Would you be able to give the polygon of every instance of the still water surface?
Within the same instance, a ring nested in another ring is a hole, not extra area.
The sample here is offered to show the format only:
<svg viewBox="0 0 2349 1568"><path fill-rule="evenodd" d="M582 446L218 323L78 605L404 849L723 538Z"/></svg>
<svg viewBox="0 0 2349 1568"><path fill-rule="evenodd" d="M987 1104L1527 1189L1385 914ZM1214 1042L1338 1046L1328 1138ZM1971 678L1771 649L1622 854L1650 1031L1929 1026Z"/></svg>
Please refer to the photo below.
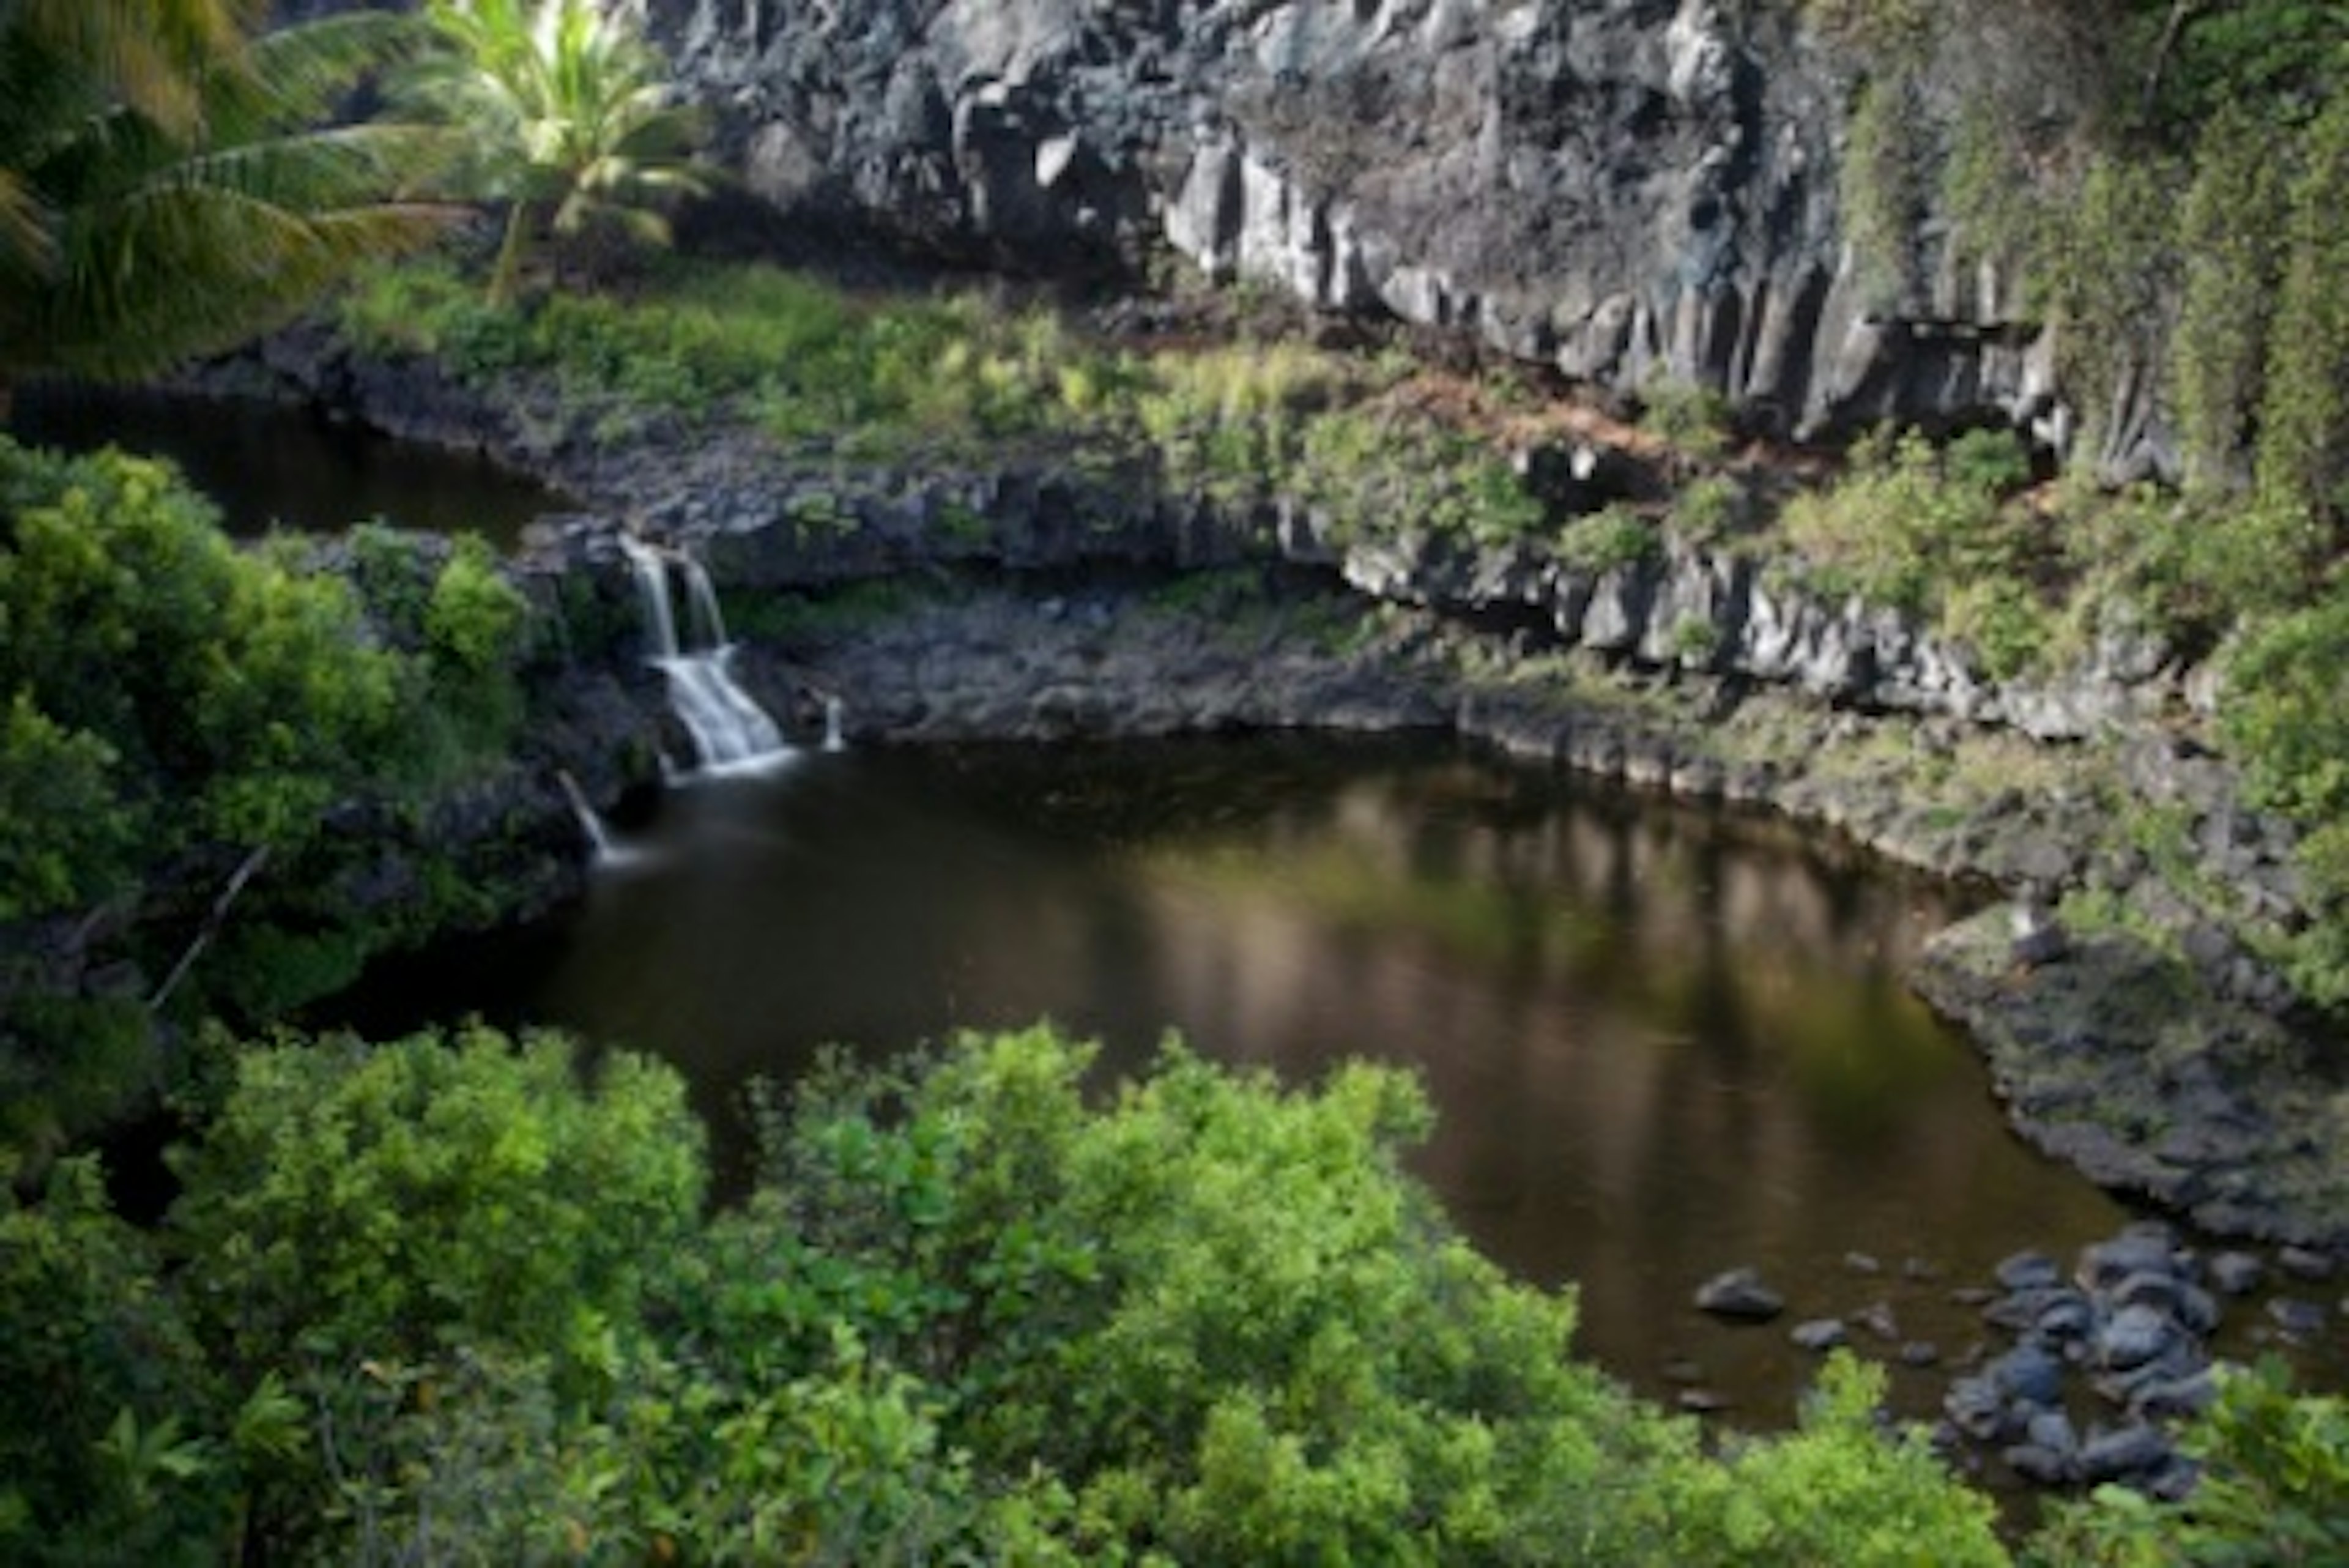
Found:
<svg viewBox="0 0 2349 1568"><path fill-rule="evenodd" d="M571 509L563 495L476 454L392 439L293 404L41 381L17 389L7 431L23 443L82 453L109 445L140 454L168 458L222 508L224 525L233 534L251 538L275 529L331 534L379 515L399 527L481 534L502 551L512 549L525 525L540 514Z"/></svg>
<svg viewBox="0 0 2349 1568"><path fill-rule="evenodd" d="M377 1030L467 1012L565 1024L597 1041L652 1049L683 1067L739 1171L738 1091L754 1075L787 1077L827 1041L886 1052L969 1026L1018 1026L1045 1016L1103 1042L1113 1067L1140 1068L1170 1026L1206 1054L1307 1083L1349 1055L1404 1064L1423 1073L1442 1120L1415 1165L1478 1245L1525 1278L1580 1286L1583 1350L1651 1394L1698 1375L1757 1425L1789 1420L1807 1365L1783 1332L1717 1326L1689 1308L1692 1289L1722 1267L1753 1262L1793 1298L1790 1319L1889 1304L1903 1339L1930 1340L1954 1359L1982 1329L1948 1293L2024 1243L2066 1251L2126 1222L2116 1203L2007 1134L1971 1049L1904 992L1897 973L1919 939L1951 912L1935 885L1842 865L1771 825L1597 793L1437 743L1260 740L1061 748L1011 747L804 754L773 777L707 782L669 794L627 836L637 858L600 877L583 907L517 936L472 944L382 975L349 1016ZM1899 1371L1895 1395L1913 1412L1939 1398L1934 1375Z"/></svg>

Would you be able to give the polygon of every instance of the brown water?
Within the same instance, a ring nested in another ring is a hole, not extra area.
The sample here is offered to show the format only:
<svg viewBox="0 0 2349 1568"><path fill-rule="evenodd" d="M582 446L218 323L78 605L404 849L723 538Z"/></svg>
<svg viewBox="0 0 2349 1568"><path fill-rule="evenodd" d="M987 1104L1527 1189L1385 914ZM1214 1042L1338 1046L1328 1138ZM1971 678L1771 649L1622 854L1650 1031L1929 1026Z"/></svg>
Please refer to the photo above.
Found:
<svg viewBox="0 0 2349 1568"><path fill-rule="evenodd" d="M1412 1065L1425 1076L1442 1123L1415 1165L1478 1245L1525 1278L1580 1286L1583 1350L1640 1387L1667 1397L1693 1376L1759 1426L1789 1420L1810 1361L1785 1343L1785 1323L1888 1303L1904 1339L1930 1340L1953 1359L1982 1333L1948 1292L2026 1243L2065 1252L2128 1218L2089 1183L2025 1150L2005 1129L1972 1052L1904 992L1897 974L1919 939L1951 912L1937 886L1836 860L1765 823L1604 794L1435 743L1254 741L805 754L773 777L708 782L663 797L654 820L623 835L636 858L600 876L583 908L515 937L471 945L383 975L352 1015L378 1030L467 1012L564 1023L598 1041L651 1048L686 1070L730 1159L740 1160L735 1096L751 1075L790 1076L826 1041L887 1052L966 1026L1019 1025L1043 1016L1106 1042L1112 1064L1138 1068L1170 1026L1206 1054L1306 1082L1351 1054ZM1791 1298L1787 1322L1760 1330L1715 1325L1688 1304L1705 1276L1751 1262ZM1895 1397L1914 1413L1931 1408L1948 1375L1898 1370Z"/></svg>
<svg viewBox="0 0 2349 1568"><path fill-rule="evenodd" d="M328 534L378 516L398 526L450 533L476 532L503 551L512 548L524 526L540 514L571 509L563 495L473 453L395 440L295 406L252 400L207 398L158 391L46 382L17 389L7 430L23 443L82 453L112 444L129 452L170 459L222 508L224 526L238 536L256 536L275 528Z"/></svg>

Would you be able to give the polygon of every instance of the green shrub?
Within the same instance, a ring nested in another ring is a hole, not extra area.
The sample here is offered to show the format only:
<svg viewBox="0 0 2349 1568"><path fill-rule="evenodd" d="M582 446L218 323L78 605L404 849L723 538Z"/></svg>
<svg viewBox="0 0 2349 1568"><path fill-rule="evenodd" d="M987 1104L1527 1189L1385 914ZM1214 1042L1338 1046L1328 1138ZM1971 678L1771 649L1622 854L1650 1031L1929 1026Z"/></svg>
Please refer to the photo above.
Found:
<svg viewBox="0 0 2349 1568"><path fill-rule="evenodd" d="M233 1087L200 1144L174 1157L184 1189L168 1220L171 1244L190 1261L191 1303L211 1345L250 1376L312 1355L398 1363L432 1357L459 1344L592 1364L596 1335L634 1314L644 1279L667 1266L697 1220L704 1179L699 1138L675 1074L624 1054L604 1059L583 1089L570 1046L541 1036L512 1045L491 1031L471 1026L447 1038L426 1035L368 1049L349 1039L244 1053Z"/></svg>
<svg viewBox="0 0 2349 1568"><path fill-rule="evenodd" d="M2335 100L2300 139L2301 165L2291 183L2282 279L2274 304L2273 348L2264 363L2254 471L2259 497L2268 507L2306 509L2331 522L2344 514L2344 483L2349 477L2349 395L2340 371L2349 358L2349 238L2338 218L2349 200L2349 96Z"/></svg>
<svg viewBox="0 0 2349 1568"><path fill-rule="evenodd" d="M96 733L62 727L35 706L29 691L17 691L0 722L0 922L47 911L84 908L119 890L130 879L138 819L119 794L117 751Z"/></svg>
<svg viewBox="0 0 2349 1568"><path fill-rule="evenodd" d="M1673 499L1671 519L1673 530L1691 544L1709 548L1727 543L1743 523L1744 494L1737 481L1724 474L1709 474L1685 484Z"/></svg>
<svg viewBox="0 0 2349 1568"><path fill-rule="evenodd" d="M1733 432L1733 411L1727 399L1714 389L1675 381L1659 381L1641 391L1641 426L1662 439L1683 456L1701 461L1714 461L1728 452Z"/></svg>
<svg viewBox="0 0 2349 1568"><path fill-rule="evenodd" d="M5 741L12 755L50 771L32 779L11 768L8 790L37 794L2 832L0 909L22 915L55 910L120 888L131 843L149 865L206 844L293 848L315 835L325 807L370 770L387 744L398 709L398 660L367 643L357 602L343 581L303 571L284 553L237 551L218 530L216 514L166 465L109 452L69 460L0 442L0 693L7 693ZM38 824L38 842L16 837Z"/></svg>
<svg viewBox="0 0 2349 1568"><path fill-rule="evenodd" d="M13 1562L34 1563L124 1562L196 1564L215 1562L231 1521L233 1490L221 1462L226 1453L197 1435L213 1404L212 1378L174 1294L165 1288L150 1241L109 1212L98 1163L83 1158L58 1166L39 1205L25 1209L0 1186L0 1544Z"/></svg>
<svg viewBox="0 0 2349 1568"><path fill-rule="evenodd" d="M1629 567L1660 557L1664 547L1661 531L1652 522L1627 505L1613 504L1571 521L1558 534L1555 553L1562 563L1587 573L1600 573Z"/></svg>
<svg viewBox="0 0 2349 1568"><path fill-rule="evenodd" d="M1045 1030L962 1039L926 1062L860 1069L835 1056L773 1112L760 1189L745 1206L705 1218L699 1151L674 1074L624 1056L583 1068L568 1048L472 1029L373 1049L343 1040L240 1050L179 1167L187 1184L161 1234L173 1263L104 1212L93 1170L70 1166L41 1210L0 1215L0 1538L26 1562L67 1562L122 1541L208 1557L316 1562L389 1553L440 1560L1463 1562L1999 1563L1986 1503L1952 1481L1914 1441L1880 1438L1870 1413L1882 1383L1838 1362L1803 1431L1708 1459L1690 1426L1648 1410L1566 1356L1572 1300L1509 1282L1455 1236L1399 1162L1429 1119L1417 1088L1392 1070L1350 1065L1309 1094L1168 1050L1147 1080L1088 1095L1090 1051Z"/></svg>
<svg viewBox="0 0 2349 1568"><path fill-rule="evenodd" d="M2283 162L2275 156L2274 138L2243 106L2234 106L2204 130L2197 151L2194 178L2180 215L2180 243L2186 260L2178 323L2171 337L2168 369L2188 482L2203 490L2232 492L2244 473L2252 422L2261 402L2286 218Z"/></svg>
<svg viewBox="0 0 2349 1568"><path fill-rule="evenodd" d="M1847 472L1826 488L1805 492L1786 506L1782 521L1785 535L1808 562L1837 573L1866 597L1914 613L1931 611L1940 587L1967 568L1992 564L2000 552L1998 497L1991 491L1953 480L1946 472L1940 455L1924 436L1882 430L1855 446Z"/></svg>
<svg viewBox="0 0 2349 1568"><path fill-rule="evenodd" d="M2349 1005L2349 593L2336 592L2318 605L2272 620L2248 635L2230 659L2227 674L2230 698L2221 716L2225 735L2243 766L2254 802L2284 814L2302 826L2304 835L2297 854L2318 920L2292 941L2292 978L2311 999L2332 1007Z"/></svg>
<svg viewBox="0 0 2349 1568"><path fill-rule="evenodd" d="M1825 1366L1816 1388L1806 1402L1801 1430L1786 1438L1733 1446L1723 1467L1702 1479L1707 1507L1690 1507L1680 1562L1737 1563L1748 1568L1802 1568L1831 1563L1860 1568L2002 1567L2009 1559L1997 1536L1995 1510L1988 1498L1952 1485L1921 1428L1889 1437L1878 1428L1878 1409L1888 1382L1884 1369L1838 1352Z"/></svg>

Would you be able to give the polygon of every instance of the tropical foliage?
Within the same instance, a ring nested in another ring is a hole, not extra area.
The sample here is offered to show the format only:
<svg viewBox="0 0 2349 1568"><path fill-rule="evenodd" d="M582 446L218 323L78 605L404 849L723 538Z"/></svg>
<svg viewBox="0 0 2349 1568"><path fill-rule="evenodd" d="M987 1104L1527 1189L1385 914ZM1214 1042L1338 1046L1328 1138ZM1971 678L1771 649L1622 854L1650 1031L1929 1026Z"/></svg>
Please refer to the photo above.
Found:
<svg viewBox="0 0 2349 1568"><path fill-rule="evenodd" d="M256 35L264 7L251 0L19 0L0 10L0 386L36 370L123 376L155 370L190 354L223 348L295 310L360 260L410 248L438 231L446 213L389 197L430 166L446 139L413 127L381 122L319 127L326 112L398 41L403 24L368 13Z"/></svg>
<svg viewBox="0 0 2349 1568"><path fill-rule="evenodd" d="M13 1562L76 1562L132 1539L157 1560L1325 1562L2001 1563L1988 1509L1912 1443L1887 1442L1868 1414L1881 1384L1846 1366L1805 1431L1708 1460L1687 1426L1646 1410L1566 1356L1571 1301L1509 1283L1452 1233L1395 1159L1427 1122L1415 1088L1389 1071L1352 1068L1306 1096L1170 1051L1154 1075L1093 1109L1080 1087L1090 1053L1045 1030L972 1039L898 1070L833 1065L775 1113L764 1178L746 1205L705 1220L698 1145L673 1073L624 1054L582 1064L558 1044L470 1030L367 1049L347 1040L240 1048L179 1168L186 1187L158 1235L107 1214L93 1169L68 1163L39 1206L0 1214L0 1535Z"/></svg>
<svg viewBox="0 0 2349 1568"><path fill-rule="evenodd" d="M507 300L516 286L527 242L542 223L563 240L607 225L643 242L666 244L669 233L663 204L707 190L709 173L691 157L699 122L693 109L674 100L662 60L626 16L593 0L432 0L425 12L434 38L406 80L405 92L423 111L450 124L471 150L464 175L471 190L507 204L503 237L489 286L492 301Z"/></svg>
<svg viewBox="0 0 2349 1568"><path fill-rule="evenodd" d="M1706 1452L1692 1426L1640 1405L1567 1355L1572 1300L1510 1282L1464 1246L1397 1162L1428 1121L1416 1087L1390 1070L1350 1067L1310 1094L1206 1064L1171 1044L1154 1073L1103 1097L1084 1089L1091 1051L1046 1029L961 1039L930 1057L877 1068L835 1060L771 1112L764 1167L748 1200L709 1217L699 1140L674 1073L644 1060L471 1027L370 1048L346 1038L212 1045L220 1087L193 1105L180 1197L157 1231L113 1217L92 1162L62 1164L38 1203L0 1210L0 1546L13 1562L448 1561L1702 1563L2005 1564L1990 1503L1952 1479L1921 1439L1881 1427L1882 1371L1831 1359L1799 1431ZM2103 1492L2031 1544L2047 1566L2330 1560L2349 1473L2339 1399L2295 1398L2267 1372L2231 1378L2193 1445L2209 1477L2183 1508Z"/></svg>
<svg viewBox="0 0 2349 1568"><path fill-rule="evenodd" d="M15 873L0 888L0 919L80 908L121 891L140 867L121 854L135 846L144 864L159 865L200 846L288 850L316 830L323 810L387 746L397 712L394 661L366 645L358 606L342 581L302 572L276 556L239 553L218 530L216 513L163 464L116 453L72 460L0 441L0 688L10 701L8 777L47 779L40 788L76 794L52 811L0 820L0 863ZM45 773L36 754L65 765Z"/></svg>
<svg viewBox="0 0 2349 1568"><path fill-rule="evenodd" d="M354 538L349 576L325 571L299 541L239 550L219 530L216 512L167 465L111 452L83 459L29 451L0 438L0 929L18 921L89 922L138 907L242 891L239 916L192 973L178 974L184 949L140 952L150 990L181 977L181 1000L262 1017L351 979L360 960L407 935L389 910L358 911L335 891L347 858L376 852L326 831L335 810L372 809L380 833L397 831L405 807L504 759L521 708L520 674L535 649L526 604L479 542L448 545L368 529ZM88 1127L154 1082L153 1030L139 998L59 1000L0 964L0 1143L45 1144L55 1127ZM429 891L444 914L482 894L442 867ZM194 920L160 922L188 941Z"/></svg>

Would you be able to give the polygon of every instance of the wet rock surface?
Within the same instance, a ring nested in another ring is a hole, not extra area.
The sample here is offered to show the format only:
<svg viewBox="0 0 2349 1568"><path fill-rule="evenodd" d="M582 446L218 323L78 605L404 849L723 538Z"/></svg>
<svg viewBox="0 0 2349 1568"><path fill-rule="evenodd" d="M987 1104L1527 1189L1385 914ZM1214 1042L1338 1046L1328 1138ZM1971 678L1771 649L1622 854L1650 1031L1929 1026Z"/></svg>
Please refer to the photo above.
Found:
<svg viewBox="0 0 2349 1568"><path fill-rule="evenodd" d="M1214 278L1249 277L1330 312L1377 313L1460 334L1587 380L1638 390L1661 376L1724 389L1758 422L1790 431L1998 410L2018 420L2048 414L2055 369L2049 340L2012 317L2013 279L1947 275L1922 296L1889 303L1850 258L1838 211L1848 69L1789 5L1729 6L1696 0L1482 8L1421 0L1355 6L1206 0L1105 7L1061 0L844 0L832 6L743 5L730 0L653 0L647 11L688 90L719 111L721 151L754 202L736 237L870 229L936 254L1058 275L1130 272L1168 246Z"/></svg>
<svg viewBox="0 0 2349 1568"><path fill-rule="evenodd" d="M1756 1271L1747 1266L1725 1271L1701 1284L1693 1298L1696 1309L1726 1321L1753 1324L1767 1323L1782 1314L1786 1304L1784 1296L1763 1282Z"/></svg>
<svg viewBox="0 0 2349 1568"><path fill-rule="evenodd" d="M1913 980L1930 1003L1964 1025L1983 1050L2012 1120L2024 1137L2115 1189L2138 1192L2217 1232L2294 1243L2289 1256L2323 1268L2349 1246L2349 1175L2338 1155L2349 1106L2318 1046L2251 1007L2209 994L2185 962L2126 932L2108 931L2078 940L2063 961L2024 970L2012 962L2005 910L1989 909L1929 940ZM2148 1243L2117 1243L2091 1260L2095 1288L2109 1289L2152 1267ZM2219 1293L2251 1289L2262 1271L2253 1262L2231 1261L2211 1281ZM2210 1313L2211 1290L2197 1281L2182 1303L2196 1315Z"/></svg>

